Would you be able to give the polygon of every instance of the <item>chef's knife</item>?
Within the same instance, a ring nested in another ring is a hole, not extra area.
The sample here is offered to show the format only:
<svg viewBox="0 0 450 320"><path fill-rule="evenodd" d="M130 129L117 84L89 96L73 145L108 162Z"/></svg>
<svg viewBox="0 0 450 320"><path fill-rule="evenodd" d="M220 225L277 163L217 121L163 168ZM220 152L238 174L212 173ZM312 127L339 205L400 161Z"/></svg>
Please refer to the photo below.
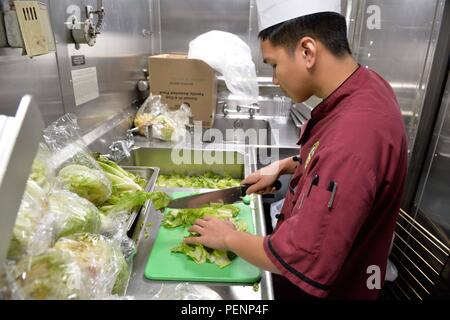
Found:
<svg viewBox="0 0 450 320"><path fill-rule="evenodd" d="M211 203L218 203L231 204L242 200L240 199L246 195L246 190L252 185L240 185L242 186L215 191L208 192L184 197L172 200L166 207L175 209L190 208L199 208L205 205L209 205ZM281 183L278 179L272 186L277 190L281 189Z"/></svg>

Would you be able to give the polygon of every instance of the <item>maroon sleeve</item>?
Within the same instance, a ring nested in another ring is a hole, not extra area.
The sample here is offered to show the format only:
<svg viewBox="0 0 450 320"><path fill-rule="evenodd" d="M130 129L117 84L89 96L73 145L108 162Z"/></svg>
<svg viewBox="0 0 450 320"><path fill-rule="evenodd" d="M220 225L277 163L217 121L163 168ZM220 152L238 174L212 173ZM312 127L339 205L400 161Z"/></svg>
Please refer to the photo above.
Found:
<svg viewBox="0 0 450 320"><path fill-rule="evenodd" d="M374 171L352 152L335 147L318 150L306 170L307 174L304 186L293 209L293 215L281 224L275 233L265 239L264 248L270 259L287 278L307 293L319 297L326 297L338 274L362 225L368 216L376 193L376 184ZM332 192L330 186L331 181L336 183L334 201L329 209ZM315 176L319 176L317 186L312 182Z"/></svg>

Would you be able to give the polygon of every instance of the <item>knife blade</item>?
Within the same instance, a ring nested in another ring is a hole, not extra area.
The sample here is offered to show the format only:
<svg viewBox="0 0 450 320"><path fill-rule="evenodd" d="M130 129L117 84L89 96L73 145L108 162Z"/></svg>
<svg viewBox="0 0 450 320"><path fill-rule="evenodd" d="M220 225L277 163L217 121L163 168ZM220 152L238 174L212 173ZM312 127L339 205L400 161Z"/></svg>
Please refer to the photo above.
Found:
<svg viewBox="0 0 450 320"><path fill-rule="evenodd" d="M176 199L172 200L166 207L174 209L193 208L199 208L205 205L212 203L216 203L231 204L240 201L242 197L246 196L246 190L252 185L241 185L241 186L229 188L221 190L214 191L183 197ZM278 191L281 187L281 182L277 180L273 186Z"/></svg>

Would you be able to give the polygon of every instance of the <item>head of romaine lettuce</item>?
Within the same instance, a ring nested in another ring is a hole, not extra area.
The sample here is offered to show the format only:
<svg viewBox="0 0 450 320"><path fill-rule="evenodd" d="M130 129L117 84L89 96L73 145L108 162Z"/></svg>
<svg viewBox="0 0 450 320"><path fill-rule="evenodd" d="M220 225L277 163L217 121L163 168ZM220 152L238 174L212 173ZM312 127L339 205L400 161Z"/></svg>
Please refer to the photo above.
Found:
<svg viewBox="0 0 450 320"><path fill-rule="evenodd" d="M106 201L111 196L112 188L111 183L101 170L92 169L83 165L71 164L61 169L58 174L58 182L62 188L78 194L79 196L88 200L96 205L100 205Z"/></svg>
<svg viewBox="0 0 450 320"><path fill-rule="evenodd" d="M48 210L47 195L45 191L34 181L29 178L21 204L17 216L8 252L8 258L12 260L17 260L27 254L35 253L31 248L35 249L38 251L45 251L50 244L52 235L50 233L46 234L41 234L43 233L46 221L44 218ZM51 230L51 224L47 228ZM41 233L37 234L39 230Z"/></svg>
<svg viewBox="0 0 450 320"><path fill-rule="evenodd" d="M72 192L62 190L60 191L54 191L49 197L49 214L53 215L55 223L54 224L56 239L73 234L82 232L93 233L99 233L101 224L100 219L100 212L92 203Z"/></svg>
<svg viewBox="0 0 450 320"><path fill-rule="evenodd" d="M87 278L85 271L79 267L77 263L72 261L70 256L61 251L50 249L43 254L36 256L29 256L20 261L14 268L14 277L22 295L26 299L43 300L88 299L89 295L84 285Z"/></svg>
<svg viewBox="0 0 450 320"><path fill-rule="evenodd" d="M89 286L94 293L94 297L98 298L107 296L111 294L124 294L130 273L130 269L120 248L120 245L115 241L99 235L80 233L64 238L59 239L56 243L54 248L70 255L81 267L89 272L89 283L85 284Z"/></svg>

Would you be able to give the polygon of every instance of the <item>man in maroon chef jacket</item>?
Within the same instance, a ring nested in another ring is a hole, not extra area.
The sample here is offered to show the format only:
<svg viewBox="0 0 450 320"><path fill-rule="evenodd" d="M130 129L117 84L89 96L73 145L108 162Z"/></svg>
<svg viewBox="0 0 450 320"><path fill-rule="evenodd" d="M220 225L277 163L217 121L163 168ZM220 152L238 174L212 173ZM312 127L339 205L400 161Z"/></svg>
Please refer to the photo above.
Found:
<svg viewBox="0 0 450 320"><path fill-rule="evenodd" d="M297 102L302 102L314 95L324 100L312 111L311 118L302 128L298 143L300 147L300 157L281 160L247 177L242 183L253 184L246 193L267 191L281 174L293 174L278 223L272 235L264 237L236 231L230 222L207 217L197 220L190 230L199 233L198 237L185 238L186 243L200 243L212 248L231 251L253 264L280 276L273 276L290 284L294 289L287 298L313 297L339 299L376 299L384 280L389 250L400 206L407 167L407 146L404 127L398 103L391 87L380 75L360 65L352 58L346 35L346 21L340 13L340 0L307 1L303 0L258 0L261 45L264 61L273 67L273 81Z"/></svg>

